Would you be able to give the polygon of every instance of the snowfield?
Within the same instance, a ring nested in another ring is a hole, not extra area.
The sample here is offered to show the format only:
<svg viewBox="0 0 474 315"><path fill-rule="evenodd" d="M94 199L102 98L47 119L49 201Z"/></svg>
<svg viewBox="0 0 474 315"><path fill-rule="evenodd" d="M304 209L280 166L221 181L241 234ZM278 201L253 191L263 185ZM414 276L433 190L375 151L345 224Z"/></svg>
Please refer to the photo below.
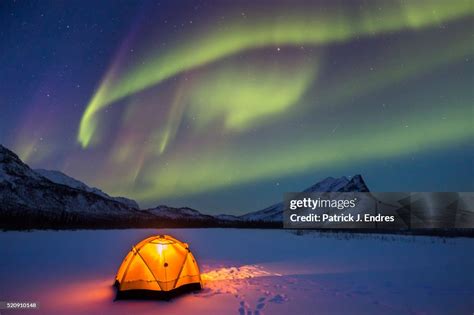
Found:
<svg viewBox="0 0 474 315"><path fill-rule="evenodd" d="M200 229L149 230L129 230L0 232L0 301L36 302L40 304L39 310L25 311L0 310L1 314L244 314L471 314L474 310L474 238L455 238L449 239L414 236L361 235L318 233L299 235L283 230ZM200 266L205 287L202 291L185 295L169 301L114 301L115 292L112 286L115 274L122 260L133 245L149 235L168 233L188 243Z"/></svg>

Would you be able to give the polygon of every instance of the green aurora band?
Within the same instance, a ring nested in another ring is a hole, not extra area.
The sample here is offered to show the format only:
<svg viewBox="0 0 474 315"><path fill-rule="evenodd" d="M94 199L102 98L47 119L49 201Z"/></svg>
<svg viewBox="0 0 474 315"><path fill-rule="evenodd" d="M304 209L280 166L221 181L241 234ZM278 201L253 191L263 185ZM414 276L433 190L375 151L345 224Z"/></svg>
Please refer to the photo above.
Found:
<svg viewBox="0 0 474 315"><path fill-rule="evenodd" d="M130 194L134 197L144 201L167 197L197 194L239 184L280 176L302 173L306 170L350 163L402 156L428 150L435 150L446 145L472 140L474 135L472 116L465 115L471 104L457 105L447 114L444 109L433 110L426 113L420 112L405 120L408 127L400 125L400 120L395 119L382 125L369 125L356 135L350 132L335 139L327 136L315 139L313 134L291 139L281 140L277 143L270 143L251 149L252 154L242 154L240 147L234 146L213 150L200 151L195 153L198 158L182 155L168 159L167 167L151 166L144 174L144 181L148 184ZM284 150L281 146L282 141L286 144ZM273 157L270 162L268 156ZM125 193L119 191L113 193Z"/></svg>
<svg viewBox="0 0 474 315"><path fill-rule="evenodd" d="M246 129L259 119L282 113L301 99L314 77L317 66L312 62L304 62L300 65L267 65L244 67L238 64L227 65L207 75L200 76L197 85L190 90L188 115L201 117L196 122L199 128L206 126L212 121L224 117L224 129L236 131Z"/></svg>
<svg viewBox="0 0 474 315"><path fill-rule="evenodd" d="M318 81L317 71L325 60L323 52L312 53L308 56L301 54L301 49L293 48L290 61L275 54L270 58L227 58L224 63L216 63L193 76L189 84L179 84L171 103L170 110L165 122L153 130L154 153L161 155L175 137L179 126L184 122L192 123L196 131L217 130L223 128L222 132L241 132L250 128L266 126L286 118L280 114L284 113L291 116L295 112L288 109L298 106L298 112L306 112L314 107L339 106L348 100L366 95L374 91L383 89L409 78L419 77L434 70L470 57L474 50L470 34L464 31L465 24L450 24L450 35L440 41L437 33L430 29L414 39L409 36L399 36L390 46L365 55L365 59L356 59L351 62L357 65L357 69L346 67L334 73L334 79L326 81Z"/></svg>
<svg viewBox="0 0 474 315"><path fill-rule="evenodd" d="M249 19L246 24L231 20L225 29L212 29L178 45L166 52L158 52L120 76L114 67L107 73L98 89L87 106L80 123L77 141L84 147L90 146L99 125L98 113L104 108L124 98L148 88L179 74L244 51L270 46L324 45L347 41L359 37L368 37L398 31L424 28L472 15L474 8L471 1L407 1L403 5L393 2L385 2L381 11L378 6L366 7L357 12L334 8L327 11L310 10L274 12L271 19L260 17ZM226 123L231 127L241 126L252 119L246 110L241 113L232 112ZM278 111L294 102L295 96L288 99L285 103L268 103L268 107L275 106ZM247 90L247 98L252 98L251 90ZM300 89L288 93L297 95ZM272 110L268 108L262 114ZM256 94L257 99L262 97Z"/></svg>

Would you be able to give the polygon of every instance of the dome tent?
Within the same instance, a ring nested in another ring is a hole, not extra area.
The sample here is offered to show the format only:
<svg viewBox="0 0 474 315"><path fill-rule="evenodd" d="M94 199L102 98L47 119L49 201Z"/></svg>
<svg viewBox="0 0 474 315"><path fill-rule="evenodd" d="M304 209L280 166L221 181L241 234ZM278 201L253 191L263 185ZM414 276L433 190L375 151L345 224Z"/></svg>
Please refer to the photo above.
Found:
<svg viewBox="0 0 474 315"><path fill-rule="evenodd" d="M130 297L167 297L176 293L189 290L200 289L202 284L198 265L187 244L180 241L168 235L159 235L147 238L134 246L124 259L116 275L115 284L117 288L117 298Z"/></svg>

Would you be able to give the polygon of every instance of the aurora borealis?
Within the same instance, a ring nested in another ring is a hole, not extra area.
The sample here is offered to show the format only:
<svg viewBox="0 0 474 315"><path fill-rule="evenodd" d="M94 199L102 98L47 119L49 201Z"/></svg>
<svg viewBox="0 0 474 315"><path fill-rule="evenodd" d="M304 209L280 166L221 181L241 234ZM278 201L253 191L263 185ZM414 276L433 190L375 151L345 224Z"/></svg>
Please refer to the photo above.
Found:
<svg viewBox="0 0 474 315"><path fill-rule="evenodd" d="M281 193L304 188L327 176L363 174L371 189L381 191L468 191L473 189L473 42L474 4L469 0L433 1L286 1L142 2L112 1L108 3L76 2L66 9L54 3L19 4L9 3L0 5L1 46L0 65L4 70L0 77L0 142L11 148L33 167L57 169L110 193L134 198L144 206L163 204L194 207L210 213L242 213L281 199Z"/></svg>

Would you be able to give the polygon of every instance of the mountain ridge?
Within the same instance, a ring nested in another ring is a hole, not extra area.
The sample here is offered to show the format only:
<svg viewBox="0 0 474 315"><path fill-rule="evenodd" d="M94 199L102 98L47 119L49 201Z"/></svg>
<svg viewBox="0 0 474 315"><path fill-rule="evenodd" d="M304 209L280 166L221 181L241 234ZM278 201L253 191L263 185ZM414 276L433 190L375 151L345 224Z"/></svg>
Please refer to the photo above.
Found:
<svg viewBox="0 0 474 315"><path fill-rule="evenodd" d="M83 222L122 222L126 226L127 222L131 224L141 224L145 226L180 221L193 222L199 225L242 224L257 222L282 223L283 202L279 202L266 208L239 216L225 214L215 215L205 214L195 209L188 207L173 207L162 205L141 210L135 200L123 197L112 197L101 190L88 185L59 171L39 169L33 170L13 152L0 144L0 217L5 222L19 222L23 220L37 222L43 220L50 221L59 225L66 223ZM345 176L338 178L329 177L307 188L303 192L342 191L370 191L361 175L355 175L349 179Z"/></svg>
<svg viewBox="0 0 474 315"><path fill-rule="evenodd" d="M25 226L39 224L43 221L61 224L65 222L71 223L80 221L90 222L94 221L109 222L125 218L130 219L135 219L144 215L140 210L131 208L117 201L106 198L93 193L53 182L34 171L14 153L0 144L0 213L2 225L25 223Z"/></svg>

